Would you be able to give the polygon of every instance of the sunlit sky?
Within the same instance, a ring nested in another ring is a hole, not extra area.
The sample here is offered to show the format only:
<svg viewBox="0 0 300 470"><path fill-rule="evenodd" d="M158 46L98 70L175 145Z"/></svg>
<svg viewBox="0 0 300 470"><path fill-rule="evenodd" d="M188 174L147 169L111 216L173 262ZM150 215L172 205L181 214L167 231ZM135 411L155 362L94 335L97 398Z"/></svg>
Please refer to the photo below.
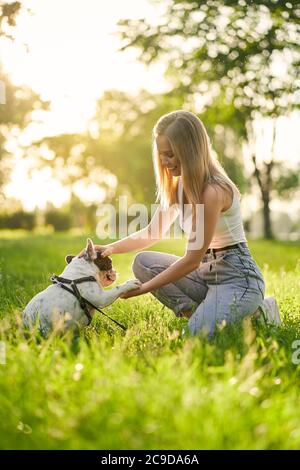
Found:
<svg viewBox="0 0 300 470"><path fill-rule="evenodd" d="M135 60L135 52L116 52L121 45L115 34L117 20L124 18L146 18L155 22L163 5L156 5L147 0L40 0L23 0L23 4L32 10L32 15L25 13L19 18L16 33L16 41L12 44L4 40L0 45L0 55L2 64L17 85L26 84L39 93L45 99L51 101L51 112L43 125L36 126L31 129L31 135L38 137L42 134L83 131L93 112L95 101L106 89L118 89L135 93L141 88L145 88L154 93L168 90L168 85L163 78L164 64L152 65L148 68ZM58 206L67 200L68 195L58 183L52 179L50 170L45 170L41 173L36 171L30 181L26 175L27 171L34 164L30 159L21 159L17 157L16 166L6 192L10 196L21 199L26 209L33 209L36 205L43 208L48 199ZM281 156L285 155L289 161L299 160L300 146L297 136L300 121L296 118L291 120L283 119L279 128L277 147L277 154ZM260 144L263 152L268 144L265 136ZM24 45L28 44L28 51Z"/></svg>
<svg viewBox="0 0 300 470"><path fill-rule="evenodd" d="M48 124L48 130L54 131L82 129L88 116L92 113L95 98L99 97L104 90L115 88L135 92L139 88L144 87L154 92L166 89L166 85L163 79L163 65L157 65L148 69L136 61L134 51L116 52L121 43L115 34L117 21L123 18L146 18L155 20L158 8L146 0L112 0L108 2L103 0L23 0L23 4L32 10L32 16L25 13L19 18L16 33L17 42L7 46L1 50L1 58L15 83L26 83L41 94L42 98L52 100L52 115ZM22 44L28 44L28 53Z"/></svg>

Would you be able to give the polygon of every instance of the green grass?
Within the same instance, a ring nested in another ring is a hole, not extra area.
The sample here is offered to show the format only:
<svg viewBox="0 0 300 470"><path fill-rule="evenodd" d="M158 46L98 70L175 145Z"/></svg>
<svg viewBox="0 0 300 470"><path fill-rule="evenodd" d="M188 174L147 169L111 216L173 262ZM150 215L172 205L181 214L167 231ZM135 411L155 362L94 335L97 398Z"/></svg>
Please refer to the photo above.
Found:
<svg viewBox="0 0 300 470"><path fill-rule="evenodd" d="M292 363L293 341L300 338L300 244L259 241L250 243L253 255L264 272L268 295L276 295L284 320L283 327L270 329L247 321L242 325L228 326L218 332L212 342L199 337L191 338L182 334L187 321L177 318L150 295L119 301L105 310L129 328L125 334L99 314L75 344L69 336L62 338L52 336L47 341L33 337L24 339L19 327L20 311L32 296L47 285L49 274L62 272L65 254L78 252L84 245L86 237L71 235L31 235L20 232L2 232L0 236L0 339L6 345L6 364L0 365L0 448L5 449L274 449L296 449L300 447L299 366ZM130 267L134 254L114 256L114 265L120 274L119 283L132 277ZM181 255L184 251L183 243L163 241L156 249Z"/></svg>

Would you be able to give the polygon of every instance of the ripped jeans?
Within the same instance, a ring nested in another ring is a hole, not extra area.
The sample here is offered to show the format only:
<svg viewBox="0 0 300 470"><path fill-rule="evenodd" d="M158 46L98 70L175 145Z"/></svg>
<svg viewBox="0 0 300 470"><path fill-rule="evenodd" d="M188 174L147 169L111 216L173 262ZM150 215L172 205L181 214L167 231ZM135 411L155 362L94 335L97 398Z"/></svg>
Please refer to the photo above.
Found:
<svg viewBox="0 0 300 470"><path fill-rule="evenodd" d="M194 312L187 323L191 334L195 335L203 331L212 336L216 326L224 321L230 323L253 314L262 303L264 298L265 286L263 276L245 243L240 243L237 247L213 253L206 254L198 268L182 278L172 283L166 285L152 292L155 297L174 312L180 318L185 310ZM174 255L152 251L146 251L136 254L132 267L135 276L142 282L146 282L173 264L179 257Z"/></svg>

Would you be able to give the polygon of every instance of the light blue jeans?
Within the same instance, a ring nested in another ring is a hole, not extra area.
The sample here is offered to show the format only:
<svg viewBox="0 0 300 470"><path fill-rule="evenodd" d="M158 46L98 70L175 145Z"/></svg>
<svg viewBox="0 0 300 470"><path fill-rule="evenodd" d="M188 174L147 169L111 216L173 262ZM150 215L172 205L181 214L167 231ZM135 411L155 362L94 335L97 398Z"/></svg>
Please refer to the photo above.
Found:
<svg viewBox="0 0 300 470"><path fill-rule="evenodd" d="M199 268L173 283L168 284L152 292L155 297L166 306L174 311L175 315L180 317L184 311L193 311L188 323L190 332L193 336L203 331L212 336L216 326L224 321L230 323L253 314L264 299L265 285L262 274L245 243L240 243L238 247L213 253L206 254ZM146 251L136 254L132 267L135 276L142 282L146 282L173 264L179 257L174 255L152 251Z"/></svg>

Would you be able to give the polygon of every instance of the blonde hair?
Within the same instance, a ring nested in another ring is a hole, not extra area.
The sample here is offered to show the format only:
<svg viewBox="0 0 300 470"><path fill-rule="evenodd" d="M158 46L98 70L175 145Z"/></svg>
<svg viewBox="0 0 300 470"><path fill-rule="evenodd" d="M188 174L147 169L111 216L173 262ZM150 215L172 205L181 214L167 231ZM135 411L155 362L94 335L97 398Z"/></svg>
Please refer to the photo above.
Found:
<svg viewBox="0 0 300 470"><path fill-rule="evenodd" d="M194 209L196 204L202 203L202 194L207 184L217 184L225 189L234 188L240 193L238 189L228 176L220 163L213 155L210 140L202 121L197 116L190 112L182 110L176 110L160 117L153 129L153 160L156 178L157 192L157 200L166 208L178 202L177 194L178 180L179 177L173 177L161 163L156 144L156 137L160 135L167 137L174 156L180 161L181 167L181 174L183 187L188 203L192 204Z"/></svg>

